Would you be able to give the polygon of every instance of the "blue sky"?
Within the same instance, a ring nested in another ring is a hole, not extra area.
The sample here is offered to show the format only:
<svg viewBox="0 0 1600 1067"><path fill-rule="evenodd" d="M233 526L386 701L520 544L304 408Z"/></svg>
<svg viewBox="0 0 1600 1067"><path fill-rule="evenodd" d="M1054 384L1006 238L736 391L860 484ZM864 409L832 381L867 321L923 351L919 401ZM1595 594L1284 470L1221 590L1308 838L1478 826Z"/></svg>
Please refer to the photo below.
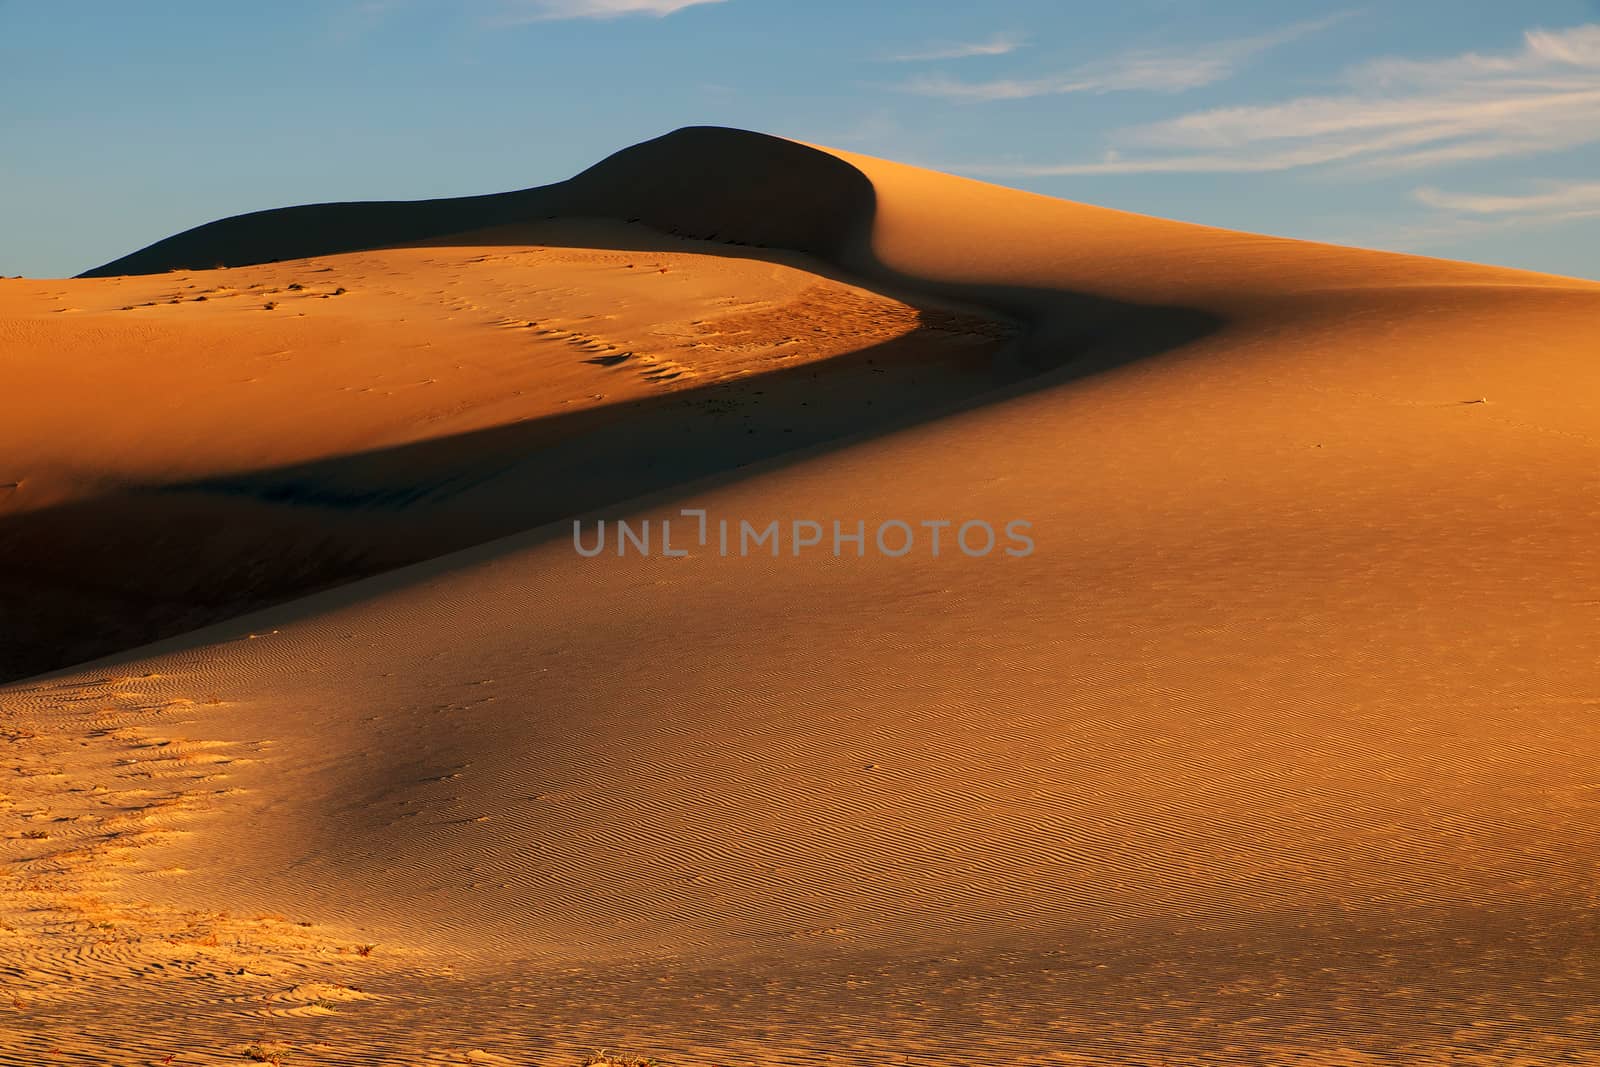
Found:
<svg viewBox="0 0 1600 1067"><path fill-rule="evenodd" d="M943 169L1042 193L1208 224L1600 278L1600 4L1593 0L1407 0L1403 3L991 0L983 5L922 0L432 0L144 4L0 0L0 274L70 275L189 226L242 211L317 200L414 198L498 191L560 180L621 147L689 123L739 126Z"/></svg>

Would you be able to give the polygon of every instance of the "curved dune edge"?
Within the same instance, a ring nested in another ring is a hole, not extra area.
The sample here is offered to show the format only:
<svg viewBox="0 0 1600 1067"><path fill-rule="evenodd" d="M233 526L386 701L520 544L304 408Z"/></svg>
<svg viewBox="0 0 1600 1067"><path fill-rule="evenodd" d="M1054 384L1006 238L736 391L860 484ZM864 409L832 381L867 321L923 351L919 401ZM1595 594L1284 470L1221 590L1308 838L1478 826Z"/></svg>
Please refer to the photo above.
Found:
<svg viewBox="0 0 1600 1067"><path fill-rule="evenodd" d="M1593 1063L1598 805L1593 536L1600 385L1590 346L1600 290L1586 283L1237 235L1054 202L846 156L874 182L871 254L888 273L1040 304L1041 333L1069 327L1080 294L1120 304L1198 309L1225 324L1174 350L851 446L634 505L632 519L673 517L681 505L752 519L1029 519L1039 546L1031 557L579 559L560 525L410 568L59 678L0 691L6 710L69 737L93 719L257 749L186 839L164 842L149 863L124 871L115 891L183 912L210 907L307 917L378 945L358 985L384 999L274 1018L273 1037L325 1062L521 1062L534 1049L627 1044L683 1062L880 1062L888 1055L973 1064L1049 1054L1062 1063ZM46 1034L73 1029L99 1048L169 1048L116 1025L138 1010L182 1033L204 1018L219 1045L251 1036L226 1004L281 1009L288 981L243 988L160 979L152 987L185 994L164 1008L133 994L94 1023L70 997L29 1017ZM0 1046L22 1063L41 1040L25 1032Z"/></svg>
<svg viewBox="0 0 1600 1067"><path fill-rule="evenodd" d="M196 352L228 352L227 329L242 330L234 365L284 376L278 357L318 350L332 367L300 390L392 391L410 367L423 384L434 384L439 368L403 356L368 380L340 378L348 351L498 346L445 329L412 334L407 318L454 319L424 287L461 288L422 247L510 247L615 240L634 259L639 232L559 221L603 216L663 232L667 248L723 249L745 261L843 272L817 287L831 305L852 299L827 283L859 281L916 304L917 336L904 339L878 324L886 305L855 307L857 349L830 358L825 382L799 361L757 385L717 380L668 404L613 398L602 413L510 403L486 426L460 417L482 399L419 409L410 441L403 422L372 432L343 427L349 407L321 414L335 430L264 430L232 459L200 430L178 430L198 442L187 454L128 459L178 435L167 421L139 421L141 406L84 414L129 450L104 459L40 445L54 435L48 427L3 444L28 486L0 499L0 530L10 610L35 618L40 640L0 654L0 677L26 675L138 643L645 492L978 400L997 386L1065 364L1078 373L1178 346L1218 327L1216 315L1191 308L1140 304L1087 293L942 281L887 267L871 251L877 192L859 167L807 145L740 131L692 128L625 150L564 184L519 192L446 201L318 205L255 213L201 226L88 273L116 290L71 290L21 338L44 354L106 331L164 370L131 386L173 405L185 399L181 380L162 398L166 366L193 367ZM240 319L194 331L201 300L279 312L279 320L368 308L340 334L284 331ZM237 439L240 425L282 426L282 414L223 419L231 400L209 383L181 416ZM114 316L85 315L78 335L60 330L86 299L178 331L157 343ZM390 301L388 336L369 297L395 273L416 277L412 305ZM697 453L674 473L631 462L618 422L627 422L647 455ZM753 407L774 408L746 429L682 416L680 400L713 413ZM626 359L639 344L585 337L590 314L564 334ZM996 354L1007 327L981 321L982 310L1026 324L1024 336ZM665 381L696 373L692 366L644 354ZM84 634L75 620L96 614L116 619L112 634ZM954 352L938 341L953 334L976 338L991 351ZM553 333L546 311L539 322L514 314L495 324ZM727 285L759 301L765 280L755 275ZM773 325L813 336L803 311ZM438 417L467 425L454 435L426 428ZM118 556L101 553L105 531L115 531ZM219 531L199 543L182 531ZM458 297L452 312L481 305Z"/></svg>
<svg viewBox="0 0 1600 1067"><path fill-rule="evenodd" d="M1033 360L1044 366L1079 363L1099 345L1128 345L1134 323L1177 316L1167 332L1192 340L1227 320L1289 299L1317 297L1330 290L1473 285L1589 287L1591 283L1522 271L1274 238L1160 219L1035 195L770 135L718 127L687 127L622 150L566 182L505 193L424 201L331 203L260 211L204 224L83 273L85 278L244 266L421 242L559 217L622 219L668 233L760 249L786 249L816 256L870 279L950 294L1033 321L1037 338ZM1013 253L1040 244L1039 227L1064 234L1046 256Z"/></svg>
<svg viewBox="0 0 1600 1067"><path fill-rule="evenodd" d="M239 266L338 254L559 217L629 219L660 229L760 247L783 248L832 258L857 242L875 207L872 185L857 168L837 156L792 141L751 132L708 127L691 127L624 149L565 182L506 193L419 201L330 203L258 211L200 225L84 273L85 278Z"/></svg>
<svg viewBox="0 0 1600 1067"><path fill-rule="evenodd" d="M620 151L566 182L513 192L428 201L331 203L256 212L201 225L85 273L87 278L261 264L428 241L558 218L603 218L641 224L667 234L756 249L780 249L812 255L865 279L921 293L964 301L1028 321L1033 330L1019 362L1035 370L1071 363L1080 371L1097 361L1133 359L1202 336L1220 323L1208 308L1104 291L1097 271L1039 278L1015 274L978 229L976 241L948 211L989 211L1001 204L998 237L1020 204L1024 218L1041 203L1061 204L1072 212L1071 225L1156 223L1164 236L1225 233L1053 201L940 175L925 189L919 171L753 132L713 127L688 127ZM893 235L885 245L884 183L896 205L917 204L909 218L888 218ZM932 237L931 258L918 244Z"/></svg>
<svg viewBox="0 0 1600 1067"><path fill-rule="evenodd" d="M0 424L0 551L0 615L30 619L0 647L0 679L38 674L638 495L966 403L1015 376L997 363L1017 330L1012 324L922 297L906 304L802 254L727 250L621 223L559 220L432 243L224 270L0 286L0 327L11 359L14 406Z"/></svg>

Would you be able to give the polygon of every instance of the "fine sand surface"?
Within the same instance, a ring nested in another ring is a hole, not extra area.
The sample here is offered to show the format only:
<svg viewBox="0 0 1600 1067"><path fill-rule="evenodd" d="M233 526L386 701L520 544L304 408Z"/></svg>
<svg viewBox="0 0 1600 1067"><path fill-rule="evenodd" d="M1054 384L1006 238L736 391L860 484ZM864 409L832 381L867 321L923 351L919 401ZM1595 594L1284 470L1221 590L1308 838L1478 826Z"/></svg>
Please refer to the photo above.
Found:
<svg viewBox="0 0 1600 1067"><path fill-rule="evenodd" d="M627 150L565 185L463 203L333 206L215 224L118 262L139 276L0 282L7 377L0 524L16 573L5 619L15 677L63 643L145 639L272 601L278 606L0 690L0 1063L564 1064L601 1045L681 1064L1600 1065L1600 446L1600 284L1275 239L1137 217L736 131L693 129ZM881 522L1031 522L1032 554L969 557L951 543L889 559L870 542ZM696 543L685 507L717 519L823 523L823 546L742 557ZM672 523L684 557L576 553L570 515ZM832 554L833 521L868 528L866 555Z"/></svg>
<svg viewBox="0 0 1600 1067"><path fill-rule="evenodd" d="M241 268L98 280L0 281L0 328L10 389L0 413L0 604L11 640L0 652L0 678L24 677L180 632L289 596L433 556L667 486L966 400L1011 375L995 358L1014 329L1002 316L969 314L927 297L917 307L820 273L829 267L790 253L732 256L721 246L662 235L633 224L551 222L467 234L419 246Z"/></svg>

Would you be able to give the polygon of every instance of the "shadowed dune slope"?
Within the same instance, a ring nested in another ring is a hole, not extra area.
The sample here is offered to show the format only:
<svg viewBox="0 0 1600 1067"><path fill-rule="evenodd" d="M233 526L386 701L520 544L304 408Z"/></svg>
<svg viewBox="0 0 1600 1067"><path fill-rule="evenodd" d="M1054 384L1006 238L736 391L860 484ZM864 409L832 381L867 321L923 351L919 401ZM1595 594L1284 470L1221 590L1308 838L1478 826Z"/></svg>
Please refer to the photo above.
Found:
<svg viewBox="0 0 1600 1067"><path fill-rule="evenodd" d="M890 162L735 129L690 126L621 151L566 182L508 193L431 201L337 203L267 210L202 225L85 273L93 277L250 265L404 244L559 217L627 220L676 236L808 253L872 282L961 298L1027 320L1033 327L1027 362L1036 366L1087 365L1146 354L1156 333L1177 344L1213 329L1219 320L1336 289L1488 284L1564 287L1572 281L1528 272L1274 238L1164 220L1024 193Z"/></svg>
<svg viewBox="0 0 1600 1067"><path fill-rule="evenodd" d="M196 227L85 273L83 278L239 266L343 253L561 216L626 219L684 235L835 256L857 239L873 214L873 187L864 175L840 158L788 140L740 131L695 126L625 149L564 183L506 193L411 202L361 202L308 205L249 213Z"/></svg>
<svg viewBox="0 0 1600 1067"><path fill-rule="evenodd" d="M430 203L316 205L237 216L188 231L71 281L0 291L0 323L28 387L65 402L55 418L93 422L95 439L41 428L51 407L19 392L0 439L7 459L0 509L1 617L32 619L0 654L0 678L32 674L652 490L977 401L994 388L1057 366L1084 370L1177 346L1218 327L1218 316L1202 308L1142 303L1067 289L928 277L917 262L890 268L876 255L877 190L859 166L820 149L743 131L695 127L631 147L559 186ZM85 365L105 387L83 393L70 384ZM584 376L557 365L577 349ZM808 288L789 285L796 271L814 276ZM864 286L887 300L860 299ZM423 248L477 250L436 255Z"/></svg>
<svg viewBox="0 0 1600 1067"><path fill-rule="evenodd" d="M9 624L0 651L0 677L26 676L196 627L253 608L662 488L968 402L1017 376L1003 357L1018 329L1002 317L923 296L887 297L803 253L739 250L620 223L555 220L386 249L230 269L117 278L0 284L0 330L14 384L0 411L0 619Z"/></svg>
<svg viewBox="0 0 1600 1067"><path fill-rule="evenodd" d="M50 857L36 840L7 877L81 879L99 898L147 905L120 915L128 937L103 947L88 921L46 938L16 909L34 1030L0 1038L15 1063L62 1039L76 1051L170 1052L151 1033L203 1026L218 1047L259 1037L262 1011L323 971L375 998L319 1015L274 1016L272 1038L326 1063L524 1062L533 1050L626 1044L684 1063L936 1063L1489 1065L1597 1062L1600 634L1592 535L1600 513L1599 286L1566 279L1236 234L1068 204L836 152L872 185L871 229L844 259L949 298L1023 315L1029 346L1067 346L1103 373L1052 370L989 402L606 509L608 517L670 522L688 556L578 555L563 522L406 568L1 693L0 701L39 754L8 786L26 798L0 816L34 828L59 774L154 774L186 818L140 848ZM359 958L259 932L222 939L231 954L207 977L147 968L123 997L87 1003L67 975L147 960L166 916L222 912L300 919L379 949ZM692 541L682 507L734 522L824 523L822 546L740 557ZM970 520L1031 522L1032 554L962 552L955 529ZM1165 341L1139 330L1138 307L1191 309L1213 325ZM914 526L915 550L895 559L874 547L872 531L893 520ZM169 751L227 754L191 781L167 766ZM832 552L833 521L867 529L864 554ZM951 521L937 556L922 521ZM90 821L51 831L97 840Z"/></svg>

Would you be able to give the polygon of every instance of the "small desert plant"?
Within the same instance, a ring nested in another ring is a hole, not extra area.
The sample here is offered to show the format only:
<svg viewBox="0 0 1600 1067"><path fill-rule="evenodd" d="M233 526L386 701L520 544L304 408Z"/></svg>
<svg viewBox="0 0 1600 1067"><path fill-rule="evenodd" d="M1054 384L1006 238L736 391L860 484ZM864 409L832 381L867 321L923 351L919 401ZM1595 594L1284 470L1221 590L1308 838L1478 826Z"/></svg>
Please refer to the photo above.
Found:
<svg viewBox="0 0 1600 1067"><path fill-rule="evenodd" d="M287 290L292 291L299 291L303 289L303 287L300 283L294 282L296 283L291 283L287 286Z"/></svg>
<svg viewBox="0 0 1600 1067"><path fill-rule="evenodd" d="M263 309L269 311L273 310L277 307L277 303L274 301L269 301L263 304Z"/></svg>
<svg viewBox="0 0 1600 1067"><path fill-rule="evenodd" d="M267 1045L260 1042L253 1042L243 1049L242 1054L245 1058L255 1062L271 1064L275 1067L281 1067L285 1050L277 1047Z"/></svg>
<svg viewBox="0 0 1600 1067"><path fill-rule="evenodd" d="M376 944L366 943L355 946L354 950L360 957L369 957L376 948Z"/></svg>
<svg viewBox="0 0 1600 1067"><path fill-rule="evenodd" d="M581 1060L581 1067L662 1067L661 1062L651 1057L605 1049L597 1049Z"/></svg>

